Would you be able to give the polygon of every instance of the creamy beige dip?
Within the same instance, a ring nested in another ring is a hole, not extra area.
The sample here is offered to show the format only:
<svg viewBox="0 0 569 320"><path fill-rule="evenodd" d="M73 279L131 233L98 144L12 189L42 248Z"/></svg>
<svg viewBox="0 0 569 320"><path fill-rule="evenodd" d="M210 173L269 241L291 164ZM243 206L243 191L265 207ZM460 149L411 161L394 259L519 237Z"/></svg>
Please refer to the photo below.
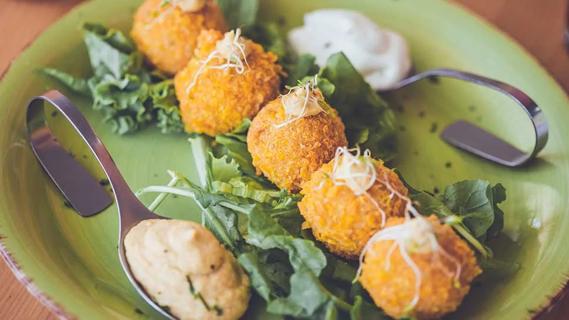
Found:
<svg viewBox="0 0 569 320"><path fill-rule="evenodd" d="M199 319L239 319L247 308L250 296L249 279L230 252L223 247L212 233L199 224L190 221L154 219L143 221L131 229L125 239L126 257L134 276L147 292L159 305L167 308L171 314L182 320Z"/></svg>

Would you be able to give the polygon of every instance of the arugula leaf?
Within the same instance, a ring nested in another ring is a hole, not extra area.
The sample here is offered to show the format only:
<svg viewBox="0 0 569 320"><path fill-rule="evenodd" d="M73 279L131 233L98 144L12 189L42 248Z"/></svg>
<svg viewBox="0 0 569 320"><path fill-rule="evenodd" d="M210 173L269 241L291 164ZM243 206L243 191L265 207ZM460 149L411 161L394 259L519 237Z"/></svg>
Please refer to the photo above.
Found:
<svg viewBox="0 0 569 320"><path fill-rule="evenodd" d="M483 271L481 277L477 280L481 282L493 281L503 279L513 275L520 269L520 264L512 261L508 261L500 260L495 258L489 259L483 258L479 260L479 264Z"/></svg>
<svg viewBox="0 0 569 320"><path fill-rule="evenodd" d="M318 65L316 64L316 60L315 56L308 54L304 54L297 57L293 63L289 63L286 67L287 72L288 76L286 80L286 85L291 86L295 86L298 82L307 77L318 73L319 69ZM329 93L331 94L329 90L322 90L324 94Z"/></svg>
<svg viewBox="0 0 569 320"><path fill-rule="evenodd" d="M144 66L142 54L136 50L134 44L121 32L113 29L109 29L99 24L86 23L83 27L85 44L87 48L93 75L86 79L78 78L59 70L48 68L42 69L43 74L51 77L65 85L71 90L89 96L93 99L93 109L101 111L104 115L104 120L111 125L112 130L119 134L132 133L151 124L156 125L163 133L182 132L183 128L172 81L156 71L152 71Z"/></svg>
<svg viewBox="0 0 569 320"><path fill-rule="evenodd" d="M244 34L246 37L262 45L265 50L276 54L281 62L289 56L290 52L286 39L283 32L278 24L274 22L266 22L264 23L257 23L245 29Z"/></svg>
<svg viewBox="0 0 569 320"><path fill-rule="evenodd" d="M284 86L296 86L300 81L306 77L315 75L319 72L319 68L313 55L307 54L298 55L292 50L287 41L286 37L286 33L280 25L274 22L260 22L249 27L244 30L245 36L254 41L262 45L265 50L275 53L278 57L279 63L283 68L286 75L283 80Z"/></svg>
<svg viewBox="0 0 569 320"><path fill-rule="evenodd" d="M224 15L226 21L230 29L233 29L241 27L245 27L253 25L256 21L259 4L259 0L216 0L216 1Z"/></svg>
<svg viewBox="0 0 569 320"><path fill-rule="evenodd" d="M505 189L500 183L492 187L488 181L480 180L465 180L446 187L442 200L451 211L462 217L462 221L472 232L476 238L483 240L489 235L494 237L503 227L503 212L497 205L506 199Z"/></svg>
<svg viewBox="0 0 569 320"><path fill-rule="evenodd" d="M395 154L395 143L396 121L394 113L380 96L374 92L364 79L357 71L343 53L337 53L329 57L326 65L319 73L320 77L326 79L333 84L335 88L331 94L328 86L324 88L319 80L319 86L330 104L338 111L343 120L346 127L346 132L350 145L359 145L363 148L370 149L375 157L381 158L386 161L392 159Z"/></svg>
<svg viewBox="0 0 569 320"><path fill-rule="evenodd" d="M503 212L497 205L506 199L505 190L501 184L493 186L486 180L464 180L446 187L442 196L438 197L428 193L416 190L411 188L411 199L418 204L417 208L425 215L435 214L452 227L487 259L493 254L483 243L490 237L494 237L503 229Z"/></svg>
<svg viewBox="0 0 569 320"><path fill-rule="evenodd" d="M288 279L292 271L284 264L280 261L270 262L268 257L271 252L269 251L253 250L252 251L243 253L238 256L238 261L249 275L251 281L251 285L257 293L266 301L270 301L284 294L289 291Z"/></svg>
<svg viewBox="0 0 569 320"><path fill-rule="evenodd" d="M286 297L280 297L269 302L268 311L272 313L302 317L310 317L325 304L332 303L327 309L337 306L346 309L347 303L332 295L321 283L318 277L326 265L326 258L320 249L315 246L314 242L307 240L293 237L271 217L257 210L253 210L249 217L247 244L248 243L262 249L279 249L288 253L290 262L295 272L290 279L290 294Z"/></svg>

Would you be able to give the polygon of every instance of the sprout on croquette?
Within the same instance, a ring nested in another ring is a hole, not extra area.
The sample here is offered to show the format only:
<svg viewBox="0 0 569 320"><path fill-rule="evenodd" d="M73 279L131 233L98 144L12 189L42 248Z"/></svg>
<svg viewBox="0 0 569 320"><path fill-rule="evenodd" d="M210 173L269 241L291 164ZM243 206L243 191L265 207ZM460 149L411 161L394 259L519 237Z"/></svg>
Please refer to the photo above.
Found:
<svg viewBox="0 0 569 320"><path fill-rule="evenodd" d="M422 272L411 256L411 253L426 254L433 254L435 264L440 267L443 272L454 279L455 286L460 286L461 263L453 256L444 250L438 241L432 223L421 215L413 205L412 201L408 197L403 195L390 185L387 177L376 180L383 183L390 192L392 197L396 196L405 201L405 222L401 224L384 228L375 233L369 240L364 247L359 258L359 266L356 278L357 280L361 272L365 256L374 244L380 241L394 241L388 252L386 257L385 270L389 270L390 266L391 256L396 249L398 249L407 266L412 270L415 276L415 293L412 299L407 306L407 310L411 310L418 304L420 297L420 290L422 279ZM441 258L445 259L455 265L455 270L449 270L445 265L441 263Z"/></svg>
<svg viewBox="0 0 569 320"><path fill-rule="evenodd" d="M337 149L333 162L333 167L331 177L333 183L337 186L346 186L357 196L365 195L381 214L382 221L381 226L382 228L385 224L387 216L385 212L379 205L375 199L367 191L374 185L377 180L377 173L370 150L365 150L362 155L360 148L349 149L346 147L341 147ZM392 188L387 187L391 193L390 199L395 193L400 194Z"/></svg>
<svg viewBox="0 0 569 320"><path fill-rule="evenodd" d="M440 267L443 272L454 279L455 286L460 286L460 277L462 266L459 260L447 252L438 242L433 226L429 220L421 216L417 216L413 219L407 218L404 223L382 229L372 236L362 251L360 258L359 267L356 278L357 280L361 272L365 255L375 243L382 241L394 241L388 252L386 257L385 266L386 271L390 269L391 256L396 249L398 249L407 266L412 270L415 276L415 293L412 300L408 304L407 309L411 310L418 304L420 297L420 290L422 279L422 272L411 256L411 253L426 254L433 254L434 259L433 263ZM455 265L455 270L449 270L440 260L445 259Z"/></svg>
<svg viewBox="0 0 569 320"><path fill-rule="evenodd" d="M194 75L192 80L185 90L187 95L195 85L200 75L208 69L221 70L226 70L233 69L238 74L243 74L249 67L247 59L249 52L248 46L245 41L241 36L241 29L237 28L237 29L225 33L224 37L216 43L215 49L209 54L205 60L201 62L201 66ZM220 59L224 62L217 65L209 65L215 58Z"/></svg>
<svg viewBox="0 0 569 320"><path fill-rule="evenodd" d="M304 117L316 115L322 112L326 112L321 105L324 99L320 91L317 86L318 82L318 74L314 78L303 84L290 88L287 94L282 95L280 97L285 114L285 120L281 123L275 125L276 128L281 128Z"/></svg>

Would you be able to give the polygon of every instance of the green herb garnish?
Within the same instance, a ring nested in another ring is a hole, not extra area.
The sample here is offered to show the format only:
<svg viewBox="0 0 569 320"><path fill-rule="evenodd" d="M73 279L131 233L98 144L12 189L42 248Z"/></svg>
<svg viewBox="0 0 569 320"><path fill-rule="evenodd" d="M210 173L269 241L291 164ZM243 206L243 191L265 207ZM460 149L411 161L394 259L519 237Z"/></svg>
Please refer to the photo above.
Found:
<svg viewBox="0 0 569 320"><path fill-rule="evenodd" d="M223 314L223 309L216 305L210 306L205 299L201 293L201 292L197 291L193 285L193 283L190 276L188 275L187 274L186 279L188 283L190 292L193 297L201 302L206 310L209 312L213 311L215 312L217 316L219 316Z"/></svg>

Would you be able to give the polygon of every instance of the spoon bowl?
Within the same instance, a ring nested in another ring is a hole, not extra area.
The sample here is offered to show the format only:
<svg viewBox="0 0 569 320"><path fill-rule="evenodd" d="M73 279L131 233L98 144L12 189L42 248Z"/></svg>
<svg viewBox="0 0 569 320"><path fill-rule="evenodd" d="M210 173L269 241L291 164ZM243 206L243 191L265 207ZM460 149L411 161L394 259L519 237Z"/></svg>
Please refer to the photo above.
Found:
<svg viewBox="0 0 569 320"><path fill-rule="evenodd" d="M521 108L531 121L535 139L530 152L524 152L491 133L470 122L462 120L450 124L441 134L441 138L450 144L487 160L509 167L517 167L525 165L532 161L547 143L549 134L549 127L543 112L533 99L521 90L509 84L496 80L468 72L458 70L441 68L410 75L385 92L399 90L414 84L419 81L426 79L436 79L444 77L467 82L488 88L503 94L515 102L517 106Z"/></svg>

